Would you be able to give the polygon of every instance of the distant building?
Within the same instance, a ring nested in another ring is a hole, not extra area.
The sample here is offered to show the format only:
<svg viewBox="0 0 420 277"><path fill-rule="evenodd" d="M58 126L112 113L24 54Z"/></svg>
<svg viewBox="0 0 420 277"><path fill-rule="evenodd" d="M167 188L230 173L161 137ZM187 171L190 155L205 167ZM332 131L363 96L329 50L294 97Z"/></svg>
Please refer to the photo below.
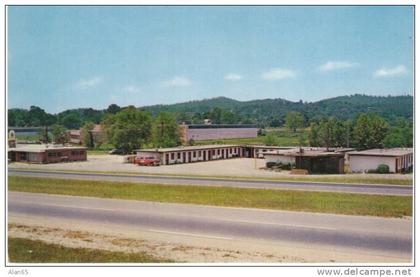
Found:
<svg viewBox="0 0 420 277"><path fill-rule="evenodd" d="M72 144L80 145L82 144L81 135L81 131L79 130L68 130L67 133L68 139L69 137L69 142Z"/></svg>
<svg viewBox="0 0 420 277"><path fill-rule="evenodd" d="M42 163L53 163L64 162L79 161L83 161L87 160L87 155L85 147L75 147L59 145L47 144L27 144L23 145L17 144L16 147L10 147L8 150L8 157L10 161L15 162Z"/></svg>
<svg viewBox="0 0 420 277"><path fill-rule="evenodd" d="M413 166L413 148L392 148L390 149L373 149L361 151L354 151L348 153L349 158L349 162L350 168L352 172L366 172L370 170L376 170L379 165L383 164L388 165L390 172L395 173L402 172L406 171Z"/></svg>
<svg viewBox="0 0 420 277"><path fill-rule="evenodd" d="M72 130L67 130L67 135L69 138L69 142L72 144L80 145L84 144L86 145L88 143L83 140L86 139L82 137L82 128L78 129ZM100 143L104 141L104 133L103 126L100 124L95 124L91 132L93 143L96 144Z"/></svg>
<svg viewBox="0 0 420 277"><path fill-rule="evenodd" d="M258 126L251 124L210 124L208 121L204 124L190 124L192 125L183 124L180 126L181 130L181 135L184 142L187 142L191 140L195 141L206 140L226 139L233 138L252 138L258 136Z"/></svg>

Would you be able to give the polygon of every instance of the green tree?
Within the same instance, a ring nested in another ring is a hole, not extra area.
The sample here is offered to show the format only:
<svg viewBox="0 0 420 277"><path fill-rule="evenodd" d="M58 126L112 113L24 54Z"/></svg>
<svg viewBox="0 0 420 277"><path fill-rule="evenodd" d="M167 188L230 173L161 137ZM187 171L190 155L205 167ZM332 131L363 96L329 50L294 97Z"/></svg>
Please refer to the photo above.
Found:
<svg viewBox="0 0 420 277"><path fill-rule="evenodd" d="M264 138L264 144L269 146L273 146L278 144L278 139L276 135L271 132L269 132L269 134L268 132Z"/></svg>
<svg viewBox="0 0 420 277"><path fill-rule="evenodd" d="M308 138L309 140L309 145L311 146L318 147L322 145L319 135L320 130L319 123L312 122L310 125L310 130Z"/></svg>
<svg viewBox="0 0 420 277"><path fill-rule="evenodd" d="M86 122L81 129L81 140L84 146L91 148L95 147L94 138L93 139L92 129L93 129L95 125L91 122Z"/></svg>
<svg viewBox="0 0 420 277"><path fill-rule="evenodd" d="M141 111L132 106L126 108L114 115L111 115L103 122L108 140L114 147L123 149L127 152L131 152L132 150L140 148L151 141L152 117L149 112Z"/></svg>
<svg viewBox="0 0 420 277"><path fill-rule="evenodd" d="M324 118L318 123L311 123L311 126L309 136L309 142L311 146L326 147L343 147L347 146L348 132L350 132L348 122L344 122L334 117L327 118L329 119Z"/></svg>
<svg viewBox="0 0 420 277"><path fill-rule="evenodd" d="M51 131L54 143L65 143L68 141L67 136L66 129L64 126L56 124L55 124L51 126Z"/></svg>
<svg viewBox="0 0 420 277"><path fill-rule="evenodd" d="M106 112L110 114L115 114L119 112L120 110L121 112L121 107L116 104L110 104L107 109Z"/></svg>
<svg viewBox="0 0 420 277"><path fill-rule="evenodd" d="M62 125L69 129L79 129L82 124L82 119L79 113L75 112L70 112L66 114L60 119L61 126Z"/></svg>
<svg viewBox="0 0 420 277"><path fill-rule="evenodd" d="M298 128L302 128L304 125L304 119L303 115L299 112L294 112L294 111L286 113L285 124L287 128L295 133Z"/></svg>
<svg viewBox="0 0 420 277"><path fill-rule="evenodd" d="M390 130L384 140L384 143L385 147L390 147L388 148L397 147L412 147L413 145L413 128L412 123L408 121L403 118L398 118L394 126L390 128Z"/></svg>
<svg viewBox="0 0 420 277"><path fill-rule="evenodd" d="M361 113L357 118L353 133L356 147L360 149L381 148L384 146L384 140L387 134L389 127L388 123L384 119L378 115L374 113Z"/></svg>
<svg viewBox="0 0 420 277"><path fill-rule="evenodd" d="M153 142L154 146L159 147L172 147L177 146L181 144L181 136L179 126L176 121L175 117L171 113L165 112L160 112L156 118L153 122L152 133Z"/></svg>

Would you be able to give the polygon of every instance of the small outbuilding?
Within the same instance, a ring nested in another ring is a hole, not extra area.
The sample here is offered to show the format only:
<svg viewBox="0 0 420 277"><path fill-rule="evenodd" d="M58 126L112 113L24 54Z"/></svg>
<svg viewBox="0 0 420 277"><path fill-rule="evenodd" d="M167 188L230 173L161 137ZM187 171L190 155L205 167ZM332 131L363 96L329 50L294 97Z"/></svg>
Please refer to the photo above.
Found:
<svg viewBox="0 0 420 277"><path fill-rule="evenodd" d="M383 164L388 166L391 173L398 173L405 172L411 169L413 165L413 148L392 148L390 149L373 149L361 151L354 151L348 153L349 161L349 165L352 172L366 172L372 170L376 170L379 165Z"/></svg>
<svg viewBox="0 0 420 277"><path fill-rule="evenodd" d="M265 153L264 156L268 162L286 164L291 164L294 168L307 170L308 174L344 174L344 161L345 153L340 151L328 151L319 149L315 150L311 149L308 150L303 148L295 148L297 149L271 152Z"/></svg>

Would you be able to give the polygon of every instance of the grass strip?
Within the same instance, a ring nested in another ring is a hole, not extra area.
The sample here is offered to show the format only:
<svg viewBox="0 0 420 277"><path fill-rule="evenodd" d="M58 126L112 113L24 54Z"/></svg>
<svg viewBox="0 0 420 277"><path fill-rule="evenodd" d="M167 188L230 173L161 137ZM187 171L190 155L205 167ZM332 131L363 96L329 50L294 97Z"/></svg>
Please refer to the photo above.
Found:
<svg viewBox="0 0 420 277"><path fill-rule="evenodd" d="M8 237L8 254L10 262L19 263L151 263L174 262L172 261L154 257L145 253L130 253L84 248L74 248L66 247L56 244L46 243L38 240L34 240L19 238L14 238Z"/></svg>
<svg viewBox="0 0 420 277"><path fill-rule="evenodd" d="M366 215L388 217L412 216L412 196L399 196L377 195L325 192L315 192L284 190L219 187L146 184L123 182L77 180L29 177L8 176L8 188L12 191L17 191L95 197L177 203L197 204L217 206L240 207L272 209L355 215Z"/></svg>
<svg viewBox="0 0 420 277"><path fill-rule="evenodd" d="M318 177L314 177L310 175L300 175L272 177L249 177L243 176L239 177L226 175L228 176L219 175L215 176L209 175L185 174L157 173L150 173L127 171L108 171L86 170L58 169L49 169L29 167L25 167L23 168L11 168L24 171L27 170L31 171L64 173L68 172L69 173L102 174L142 176L160 176L193 178L212 179L244 180L267 181L281 181L301 183L305 183L309 182L314 183L347 184L363 185L367 184L372 185L376 184L387 185L394 185L411 186L413 183L413 179L402 179L380 178L374 178L352 177L352 175L330 176L326 175Z"/></svg>

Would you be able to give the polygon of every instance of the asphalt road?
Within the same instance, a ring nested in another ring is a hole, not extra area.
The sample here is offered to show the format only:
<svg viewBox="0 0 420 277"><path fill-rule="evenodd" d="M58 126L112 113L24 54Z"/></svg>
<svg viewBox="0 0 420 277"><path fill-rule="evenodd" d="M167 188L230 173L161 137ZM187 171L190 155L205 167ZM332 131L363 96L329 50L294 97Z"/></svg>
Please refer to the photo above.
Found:
<svg viewBox="0 0 420 277"><path fill-rule="evenodd" d="M160 203L155 202L137 201L54 195L17 192L8 192L8 215L18 214L28 216L37 216L67 220L81 220L92 226L96 224L114 224L132 228L156 232L197 236L205 238L226 239L245 238L272 241L304 244L312 246L325 246L334 249L347 249L365 252L374 251L379 252L384 255L403 256L409 257L412 252L412 219L385 218L361 216L349 216L313 213L280 211L257 209L215 207L195 205Z"/></svg>
<svg viewBox="0 0 420 277"><path fill-rule="evenodd" d="M307 182L309 183L265 180L238 180L218 178L183 177L146 175L133 175L89 173L83 173L36 171L15 169L8 169L8 176L15 176L45 177L56 178L74 179L91 180L118 181L179 185L221 186L252 188L283 189L313 191L344 192L349 193L369 194L392 195L402 195L408 196L413 194L413 186L388 185L374 185L364 184L358 185L341 183L317 183Z"/></svg>

